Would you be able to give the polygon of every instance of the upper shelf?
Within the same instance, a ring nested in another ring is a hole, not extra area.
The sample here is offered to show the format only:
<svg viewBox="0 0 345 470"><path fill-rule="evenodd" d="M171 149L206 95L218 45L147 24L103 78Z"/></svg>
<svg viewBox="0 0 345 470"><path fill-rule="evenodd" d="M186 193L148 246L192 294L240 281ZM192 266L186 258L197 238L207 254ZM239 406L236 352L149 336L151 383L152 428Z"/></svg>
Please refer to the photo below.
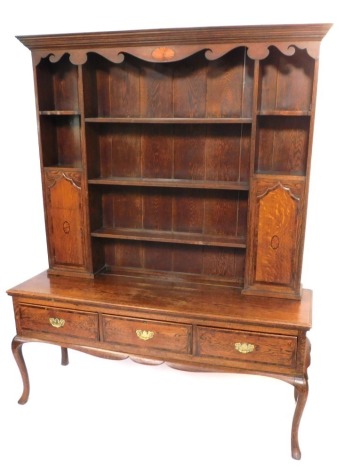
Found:
<svg viewBox="0 0 345 470"><path fill-rule="evenodd" d="M174 179L152 178L136 178L114 177L110 177L108 178L94 178L89 180L89 184L96 185L122 186L145 187L179 188L204 189L234 190L241 191L248 191L249 187L248 182L226 181L206 181L186 179Z"/></svg>
<svg viewBox="0 0 345 470"><path fill-rule="evenodd" d="M202 118L198 118L162 117L156 118L154 117L91 117L85 119L85 122L96 123L120 123L163 124L248 124L252 123L252 118L244 118L240 117L236 118L212 118L208 117Z"/></svg>
<svg viewBox="0 0 345 470"><path fill-rule="evenodd" d="M239 236L226 236L208 235L196 233L192 233L170 232L158 230L132 229L127 229L108 227L103 227L96 230L91 233L92 237L99 238L130 240L154 242L180 244L186 244L202 246L212 246L234 248L246 248L246 242L245 237Z"/></svg>
<svg viewBox="0 0 345 470"><path fill-rule="evenodd" d="M79 111L69 110L44 110L40 111L39 110L39 115L46 116L79 116L80 114L80 112Z"/></svg>
<svg viewBox="0 0 345 470"><path fill-rule="evenodd" d="M258 111L257 115L262 116L284 116L289 117L289 116L293 117L304 116L311 116L311 111L295 110L273 109L275 110L270 110Z"/></svg>

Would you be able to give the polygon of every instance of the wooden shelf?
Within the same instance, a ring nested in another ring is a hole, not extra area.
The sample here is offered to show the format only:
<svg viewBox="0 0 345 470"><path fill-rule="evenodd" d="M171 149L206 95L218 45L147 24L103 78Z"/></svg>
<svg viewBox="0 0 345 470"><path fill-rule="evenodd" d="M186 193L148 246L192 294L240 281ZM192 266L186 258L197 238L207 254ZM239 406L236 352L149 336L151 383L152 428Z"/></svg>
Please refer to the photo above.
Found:
<svg viewBox="0 0 345 470"><path fill-rule="evenodd" d="M159 118L137 117L89 117L85 118L85 122L90 123L97 123L101 124L106 123L111 123L118 124L122 123L145 124L252 124L252 118L213 118L209 117L201 118L197 118L163 117Z"/></svg>
<svg viewBox="0 0 345 470"><path fill-rule="evenodd" d="M205 235L198 233L189 233L160 231L140 229L125 229L108 227L104 227L90 233L92 237L103 238L129 240L146 241L166 243L172 243L193 245L206 246L231 247L236 248L246 248L246 242L244 237L217 236L213 235Z"/></svg>
<svg viewBox="0 0 345 470"><path fill-rule="evenodd" d="M143 282L148 284L154 288L158 284L163 284L173 282L174 286L179 286L185 290L186 286L189 290L191 287L194 291L196 284L196 279L200 288L206 290L210 289L211 287L215 288L224 287L228 290L236 290L240 292L242 281L241 279L231 279L231 281L219 277L215 279L213 275L206 275L189 273L177 272L172 273L165 271L153 270L137 268L125 268L109 265L105 265L100 271L100 276L108 278L121 279L121 280L130 279L130 282Z"/></svg>
<svg viewBox="0 0 345 470"><path fill-rule="evenodd" d="M264 179L270 178L276 180L278 179L276 178L283 178L288 176L290 180L296 180L305 181L306 177L303 173L297 172L293 172L273 171L256 171L254 175L255 175L256 178L266 178Z"/></svg>
<svg viewBox="0 0 345 470"><path fill-rule="evenodd" d="M311 112L310 111L296 110L262 110L257 112L258 116L284 116L288 117L289 116L293 117L300 116L311 116Z"/></svg>
<svg viewBox="0 0 345 470"><path fill-rule="evenodd" d="M39 115L46 116L79 116L80 114L80 112L79 111L69 110L45 110L43 111L39 111Z"/></svg>
<svg viewBox="0 0 345 470"><path fill-rule="evenodd" d="M77 166L70 164L72 165L56 165L44 166L44 170L47 171L52 171L56 170L63 171L68 171L70 172L71 170L79 172L82 172L82 170L81 166Z"/></svg>
<svg viewBox="0 0 345 470"><path fill-rule="evenodd" d="M248 182L220 181L212 181L173 179L151 178L135 178L113 177L107 178L96 178L88 180L89 184L96 185L123 186L146 187L178 188L205 189L228 190L249 191L249 186Z"/></svg>

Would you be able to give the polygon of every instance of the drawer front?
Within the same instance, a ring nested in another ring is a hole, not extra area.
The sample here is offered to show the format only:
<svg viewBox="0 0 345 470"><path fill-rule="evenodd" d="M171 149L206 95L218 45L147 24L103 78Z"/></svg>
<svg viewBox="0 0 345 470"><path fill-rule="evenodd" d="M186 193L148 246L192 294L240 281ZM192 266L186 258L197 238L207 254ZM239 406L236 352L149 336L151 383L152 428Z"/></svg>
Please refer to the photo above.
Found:
<svg viewBox="0 0 345 470"><path fill-rule="evenodd" d="M143 349L157 349L189 354L191 349L191 326L179 324L131 319L116 318L106 315L102 315L102 321L103 341L114 343L121 345L133 346Z"/></svg>
<svg viewBox="0 0 345 470"><path fill-rule="evenodd" d="M246 332L244 331L226 330L213 328L197 327L197 353L199 356L220 358L239 361L265 363L266 364L275 364L285 367L294 367L296 363L297 343L297 337L272 334Z"/></svg>
<svg viewBox="0 0 345 470"><path fill-rule="evenodd" d="M68 336L94 340L98 340L98 316L97 314L44 307L34 306L27 306L21 305L19 309L19 321L20 327L23 333L28 332L45 333L52 334L56 336Z"/></svg>

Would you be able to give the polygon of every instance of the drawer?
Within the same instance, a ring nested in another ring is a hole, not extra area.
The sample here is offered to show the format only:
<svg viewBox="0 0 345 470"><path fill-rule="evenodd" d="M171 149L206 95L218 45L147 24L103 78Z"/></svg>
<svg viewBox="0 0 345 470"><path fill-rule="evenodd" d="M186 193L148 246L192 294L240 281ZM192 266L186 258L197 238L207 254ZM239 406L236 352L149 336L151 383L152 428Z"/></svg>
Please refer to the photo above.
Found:
<svg viewBox="0 0 345 470"><path fill-rule="evenodd" d="M118 318L108 315L101 315L103 341L114 343L121 345L134 346L141 349L155 349L171 351L178 353L185 353L189 354L191 349L191 334L192 330L191 326L173 323L122 318Z"/></svg>
<svg viewBox="0 0 345 470"><path fill-rule="evenodd" d="M26 332L45 333L52 334L56 336L68 336L94 340L98 340L98 314L94 313L78 312L70 310L58 309L53 308L36 306L20 305L19 310L19 325L24 335Z"/></svg>
<svg viewBox="0 0 345 470"><path fill-rule="evenodd" d="M284 335L257 333L242 331L219 329L213 328L197 327L197 353L199 356L219 358L240 361L274 364L285 367L294 367L296 363L297 343L297 337Z"/></svg>

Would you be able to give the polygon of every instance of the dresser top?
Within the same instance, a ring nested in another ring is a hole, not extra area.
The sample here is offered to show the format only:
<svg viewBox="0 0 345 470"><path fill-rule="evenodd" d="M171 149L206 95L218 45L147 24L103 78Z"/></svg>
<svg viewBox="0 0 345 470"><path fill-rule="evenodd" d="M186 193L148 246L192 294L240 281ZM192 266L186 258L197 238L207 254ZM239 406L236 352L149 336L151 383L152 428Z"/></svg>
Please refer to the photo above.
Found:
<svg viewBox="0 0 345 470"><path fill-rule="evenodd" d="M38 301L69 302L84 308L96 305L100 308L114 308L126 311L141 312L146 318L150 314L164 313L168 316L181 317L192 316L194 318L241 322L288 328L295 327L307 330L311 327L311 314L312 294L310 290L303 289L301 300L294 300L242 295L240 289L222 286L204 285L199 286L189 283L146 280L138 278L112 275L99 275L92 279L79 279L71 277L55 276L48 277L46 271L7 291L9 295Z"/></svg>

